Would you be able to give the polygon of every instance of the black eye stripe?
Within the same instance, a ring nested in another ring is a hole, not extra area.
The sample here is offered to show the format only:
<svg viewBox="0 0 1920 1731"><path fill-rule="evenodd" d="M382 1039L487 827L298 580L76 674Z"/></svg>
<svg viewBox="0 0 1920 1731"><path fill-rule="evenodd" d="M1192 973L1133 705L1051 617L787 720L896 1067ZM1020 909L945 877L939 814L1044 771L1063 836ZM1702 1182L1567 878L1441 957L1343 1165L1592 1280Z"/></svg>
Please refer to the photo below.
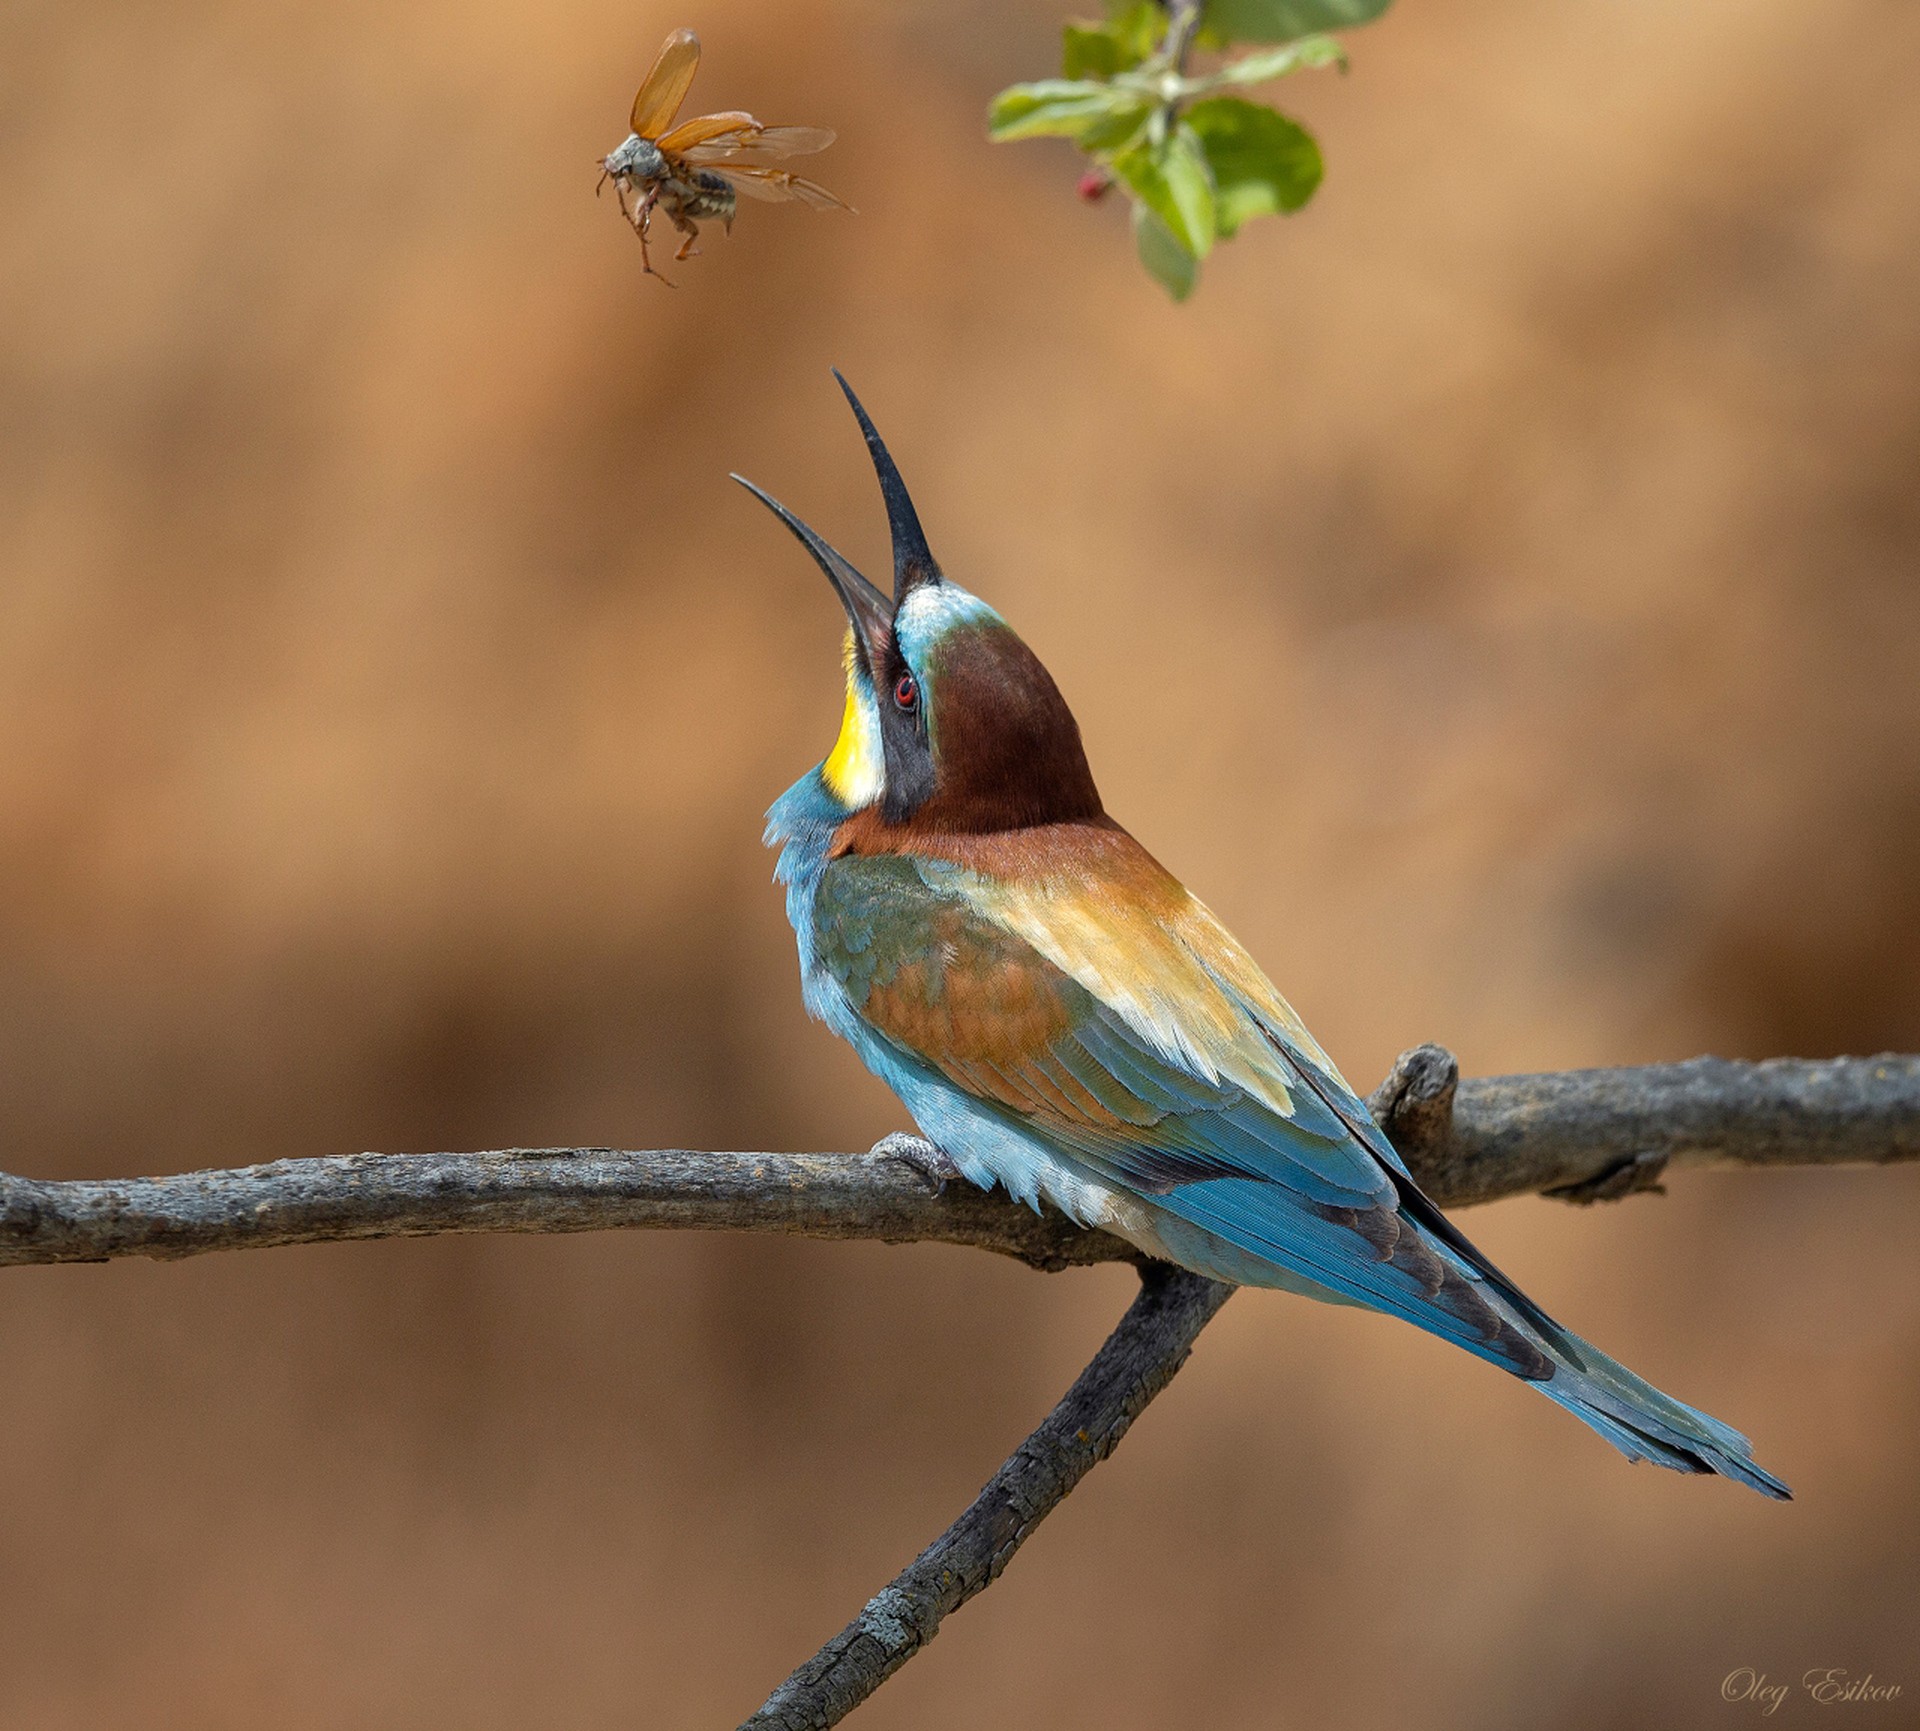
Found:
<svg viewBox="0 0 1920 1731"><path fill-rule="evenodd" d="M891 679L879 684L879 718L885 765L885 789L881 813L887 823L902 823L930 797L934 791L935 773L925 729L927 721L925 699L917 677L896 650L887 671Z"/></svg>

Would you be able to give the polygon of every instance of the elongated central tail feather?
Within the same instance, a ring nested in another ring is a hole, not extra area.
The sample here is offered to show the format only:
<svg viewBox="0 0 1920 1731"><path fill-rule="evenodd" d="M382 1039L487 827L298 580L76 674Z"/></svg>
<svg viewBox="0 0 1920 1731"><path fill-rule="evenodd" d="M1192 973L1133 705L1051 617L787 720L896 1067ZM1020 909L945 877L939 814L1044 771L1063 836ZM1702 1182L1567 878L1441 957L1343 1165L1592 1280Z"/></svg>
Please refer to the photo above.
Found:
<svg viewBox="0 0 1920 1731"><path fill-rule="evenodd" d="M1408 1181L1402 1180L1402 1213L1383 1218L1358 1217L1383 1268L1399 1278L1363 1288L1343 1269L1294 1244L1291 1269L1274 1255L1278 1245L1252 1240L1249 1216L1215 1214L1195 1233L1192 1222L1159 1213L1144 1247L1219 1278L1301 1291L1313 1297L1358 1304L1404 1318L1523 1379L1596 1431L1626 1456L1685 1473L1723 1475L1774 1499L1790 1500L1789 1487L1754 1463L1748 1438L1717 1419L1670 1397L1551 1319L1456 1231ZM1192 1215L1201 1215L1202 1186L1191 1186L1173 1198ZM1322 1210L1319 1217L1343 1223L1350 1211ZM1243 1186L1225 1195L1263 1194Z"/></svg>
<svg viewBox="0 0 1920 1731"><path fill-rule="evenodd" d="M1755 1463L1748 1438L1726 1424L1667 1395L1576 1336L1566 1336L1571 1352L1551 1345L1547 1349L1555 1364L1554 1375L1535 1384L1544 1394L1581 1419L1632 1460L1647 1460L1684 1473L1720 1473L1773 1499L1792 1500L1788 1486Z"/></svg>
<svg viewBox="0 0 1920 1731"><path fill-rule="evenodd" d="M1775 1499L1791 1500L1789 1487L1754 1463L1748 1439L1728 1425L1669 1396L1554 1321L1499 1272L1403 1174L1393 1173L1401 1207L1437 1243L1448 1263L1475 1277L1473 1294L1454 1313L1470 1317L1481 1307L1505 1318L1510 1330L1538 1349L1536 1354L1503 1350L1505 1329L1492 1331L1482 1354L1532 1382L1633 1460L1648 1460L1680 1472L1721 1474ZM1447 1280L1434 1295L1444 1308L1452 1282ZM1551 1375L1538 1374L1551 1364Z"/></svg>

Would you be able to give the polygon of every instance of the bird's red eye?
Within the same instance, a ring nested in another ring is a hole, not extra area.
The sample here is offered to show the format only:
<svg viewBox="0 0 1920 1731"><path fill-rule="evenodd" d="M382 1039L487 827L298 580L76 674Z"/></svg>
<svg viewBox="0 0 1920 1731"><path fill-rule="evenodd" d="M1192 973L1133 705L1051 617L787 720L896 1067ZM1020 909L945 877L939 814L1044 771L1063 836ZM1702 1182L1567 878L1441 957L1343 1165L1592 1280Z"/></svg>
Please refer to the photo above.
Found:
<svg viewBox="0 0 1920 1731"><path fill-rule="evenodd" d="M910 674L904 674L897 680L894 690L894 699L900 709L910 711L917 705L919 694L916 679Z"/></svg>

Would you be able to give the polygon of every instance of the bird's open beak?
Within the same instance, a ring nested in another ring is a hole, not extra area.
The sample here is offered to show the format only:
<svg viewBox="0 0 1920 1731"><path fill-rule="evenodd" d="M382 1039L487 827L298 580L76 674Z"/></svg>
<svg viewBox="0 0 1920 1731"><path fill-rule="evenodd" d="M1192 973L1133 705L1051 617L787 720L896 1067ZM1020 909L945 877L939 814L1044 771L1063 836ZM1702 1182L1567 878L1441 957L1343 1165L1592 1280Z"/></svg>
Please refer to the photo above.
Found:
<svg viewBox="0 0 1920 1731"><path fill-rule="evenodd" d="M764 491L735 473L731 477L763 501L804 545L835 586L850 619L858 643L877 684L882 682L882 658L890 642L895 611L913 589L944 581L895 463L865 410L837 368L833 372L861 428L878 479L888 519L895 568L894 596L890 599L812 529Z"/></svg>
<svg viewBox="0 0 1920 1731"><path fill-rule="evenodd" d="M880 487L888 519L895 568L893 601L896 607L917 587L942 582L942 572L932 553L914 507L894 460L856 394L836 367L832 373L843 392L861 428Z"/></svg>
<svg viewBox="0 0 1920 1731"><path fill-rule="evenodd" d="M734 474L730 476L766 505L793 533L831 581L845 608L860 650L876 680L880 678L882 659L890 642L895 604L849 561L781 503L744 477Z"/></svg>

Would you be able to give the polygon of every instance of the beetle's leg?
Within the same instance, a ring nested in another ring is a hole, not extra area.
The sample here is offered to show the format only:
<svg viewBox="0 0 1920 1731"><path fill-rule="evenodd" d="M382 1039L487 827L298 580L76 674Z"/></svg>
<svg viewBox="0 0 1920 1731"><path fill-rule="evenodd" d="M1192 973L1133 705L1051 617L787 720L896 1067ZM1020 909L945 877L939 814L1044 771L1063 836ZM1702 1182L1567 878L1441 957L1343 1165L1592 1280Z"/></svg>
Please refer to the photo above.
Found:
<svg viewBox="0 0 1920 1731"><path fill-rule="evenodd" d="M641 242L643 259L643 273L652 276L667 286L676 286L652 266L648 246L648 236L657 198L658 188L652 188L636 211L636 231Z"/></svg>

